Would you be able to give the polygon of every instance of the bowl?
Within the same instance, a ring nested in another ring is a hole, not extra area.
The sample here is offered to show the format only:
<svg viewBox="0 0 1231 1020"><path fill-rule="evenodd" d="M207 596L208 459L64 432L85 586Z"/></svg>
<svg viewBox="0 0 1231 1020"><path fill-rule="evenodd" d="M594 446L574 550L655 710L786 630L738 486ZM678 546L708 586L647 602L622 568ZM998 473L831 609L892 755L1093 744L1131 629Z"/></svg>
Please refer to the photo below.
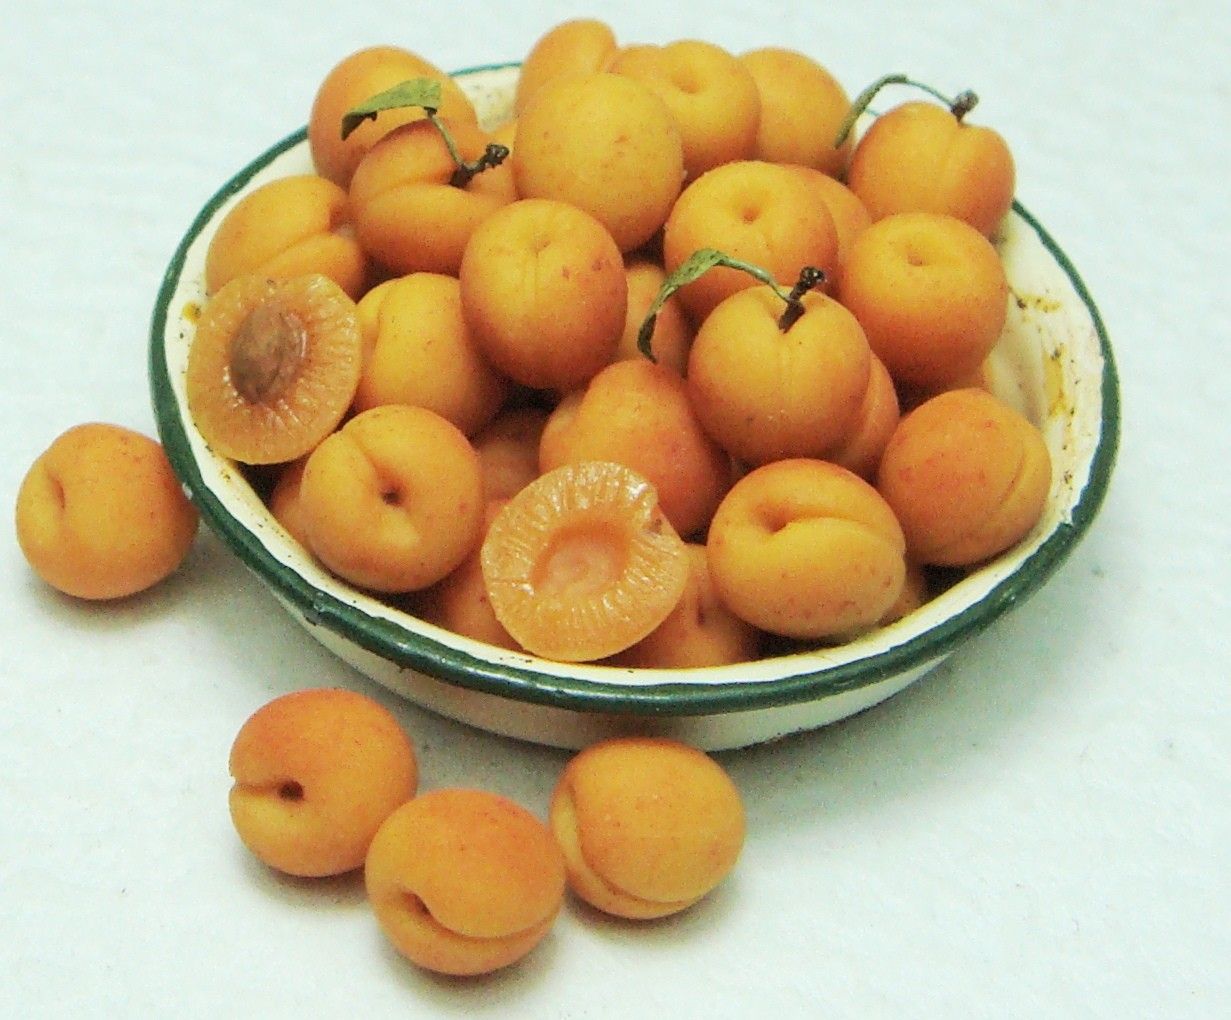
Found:
<svg viewBox="0 0 1231 1020"><path fill-rule="evenodd" d="M995 239L1012 289L1007 325L987 366L992 389L1041 427L1054 463L1054 481L1043 518L1020 544L961 579L908 617L840 646L790 654L739 665L695 670L630 670L591 664L562 664L489 646L432 626L343 583L322 569L274 520L241 470L209 449L187 414L184 379L194 317L204 298L204 256L213 232L234 203L254 188L280 176L313 171L305 131L299 130L258 156L227 182L199 212L173 255L158 294L152 321L149 366L152 396L160 436L176 472L207 523L314 638L356 669L421 706L491 732L563 748L578 748L608 735L632 732L670 735L710 751L746 746L830 723L884 701L916 680L1046 582L1091 525L1109 483L1119 432L1118 384L1110 344L1093 301L1060 246L1028 211L1016 202ZM454 77L474 102L484 126L494 126L510 115L518 67L502 65L459 71Z"/></svg>

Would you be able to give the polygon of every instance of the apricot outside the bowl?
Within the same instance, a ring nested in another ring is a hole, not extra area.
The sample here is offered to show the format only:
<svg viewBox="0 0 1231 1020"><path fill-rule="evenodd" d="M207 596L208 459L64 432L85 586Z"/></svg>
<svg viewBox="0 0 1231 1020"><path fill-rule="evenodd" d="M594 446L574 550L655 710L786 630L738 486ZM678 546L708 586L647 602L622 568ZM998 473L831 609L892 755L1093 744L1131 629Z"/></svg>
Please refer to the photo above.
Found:
<svg viewBox="0 0 1231 1020"><path fill-rule="evenodd" d="M230 770L234 780L229 799L232 821L243 842L258 858L279 871L302 877L320 877L348 872L362 865L373 837L389 814L416 794L419 769L413 746L393 714L366 695L342 689L313 688L281 696L263 706L246 721L235 738L230 755Z"/></svg>
<svg viewBox="0 0 1231 1020"><path fill-rule="evenodd" d="M548 933L562 904L566 881L561 856L547 827L527 810L505 797L479 790L438 789L423 794L390 814L372 842L365 865L365 888L383 933L400 953L415 964L435 972L460 976L488 973L516 962L530 952Z"/></svg>
<svg viewBox="0 0 1231 1020"><path fill-rule="evenodd" d="M637 919L662 917L686 909L717 887L733 869L743 845L746 819L738 789L724 770L708 755L676 740L644 738L613 738L587 747L569 762L555 787L550 806L550 825L562 850L571 890L591 905L612 915Z"/></svg>

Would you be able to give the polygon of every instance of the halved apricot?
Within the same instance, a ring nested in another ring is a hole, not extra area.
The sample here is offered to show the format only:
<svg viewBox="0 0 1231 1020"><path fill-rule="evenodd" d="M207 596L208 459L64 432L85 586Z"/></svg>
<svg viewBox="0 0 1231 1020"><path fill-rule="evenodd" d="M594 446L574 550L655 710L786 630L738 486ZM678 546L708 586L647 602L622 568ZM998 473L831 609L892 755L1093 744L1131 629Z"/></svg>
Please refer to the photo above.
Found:
<svg viewBox="0 0 1231 1020"><path fill-rule="evenodd" d="M585 461L560 467L539 477L514 496L493 520L481 549L482 568L492 608L505 628L528 652L561 661L589 661L615 654L643 638L666 618L682 595L689 576L688 549L665 517L653 485L635 471L611 462Z"/></svg>
<svg viewBox="0 0 1231 1020"><path fill-rule="evenodd" d="M205 440L217 453L246 464L265 464L291 461L309 452L336 427L351 403L359 381L362 341L355 304L335 283L323 275L313 274L282 281L247 275L236 277L218 290L203 308L189 352L185 384L190 415Z"/></svg>

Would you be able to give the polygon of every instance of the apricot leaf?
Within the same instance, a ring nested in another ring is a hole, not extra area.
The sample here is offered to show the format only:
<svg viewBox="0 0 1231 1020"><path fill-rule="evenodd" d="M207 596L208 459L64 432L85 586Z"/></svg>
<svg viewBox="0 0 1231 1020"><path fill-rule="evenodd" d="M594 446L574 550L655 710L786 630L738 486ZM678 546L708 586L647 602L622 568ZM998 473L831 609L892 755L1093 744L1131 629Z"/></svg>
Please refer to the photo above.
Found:
<svg viewBox="0 0 1231 1020"><path fill-rule="evenodd" d="M438 110L442 101L442 91L440 82L430 78L417 78L404 81L371 97L347 111L341 119L341 137L344 141L360 124L369 119L374 119L381 111L410 107L420 107L432 115Z"/></svg>

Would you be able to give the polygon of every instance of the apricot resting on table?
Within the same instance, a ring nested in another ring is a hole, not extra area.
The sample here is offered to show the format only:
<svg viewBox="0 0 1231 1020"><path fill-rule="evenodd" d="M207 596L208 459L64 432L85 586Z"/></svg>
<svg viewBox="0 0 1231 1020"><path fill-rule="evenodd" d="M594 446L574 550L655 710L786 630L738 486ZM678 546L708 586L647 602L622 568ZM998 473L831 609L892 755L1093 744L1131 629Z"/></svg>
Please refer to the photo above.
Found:
<svg viewBox="0 0 1231 1020"><path fill-rule="evenodd" d="M475 343L462 313L459 281L449 275L421 272L390 280L369 291L359 303L359 315L367 352L352 406L360 412L386 404L405 404L424 407L441 415L469 436L490 423L502 406L510 388L506 378L492 368Z"/></svg>
<svg viewBox="0 0 1231 1020"><path fill-rule="evenodd" d="M611 361L624 325L627 295L622 257L610 234L594 216L564 202L542 199L522 199L495 212L476 229L463 257L460 275L463 314L475 340L490 362L516 382L537 389L567 390L580 386Z"/></svg>
<svg viewBox="0 0 1231 1020"><path fill-rule="evenodd" d="M790 459L764 465L741 478L722 501L710 526L707 548L711 576L721 598L732 612L769 633L790 637L815 639L845 637L877 624L899 596L905 577L905 543L901 528L886 500L867 482L841 467L815 459Z"/></svg>
<svg viewBox="0 0 1231 1020"><path fill-rule="evenodd" d="M518 643L534 654L562 661L592 661L621 651L647 635L666 618L683 593L689 573L686 548L661 509L653 485L632 470L615 463L592 461L565 465L543 475L512 497L492 522L482 546L482 567L491 605L498 619Z"/></svg>
<svg viewBox="0 0 1231 1020"><path fill-rule="evenodd" d="M391 593L418 590L436 582L457 567L478 542L483 520L482 481L477 453L457 427L431 410L403 405L384 405L357 415L319 445L309 456L301 484L300 497L311 550L333 573L362 588Z"/></svg>
<svg viewBox="0 0 1231 1020"><path fill-rule="evenodd" d="M28 563L45 582L69 595L92 600L113 599L135 594L161 581L180 565L192 544L198 525L198 513L185 495L161 445L142 434L114 425L90 422L66 430L34 462L20 486L16 501L16 528L19 545Z"/></svg>
<svg viewBox="0 0 1231 1020"><path fill-rule="evenodd" d="M876 485L901 522L910 558L922 564L961 566L976 564L1014 545L1028 533L1044 511L1051 480L1050 454L1039 430L1019 413L981 389L947 391L925 402L904 417L884 450Z"/></svg>
<svg viewBox="0 0 1231 1020"><path fill-rule="evenodd" d="M441 83L443 100L437 113L450 120L477 121L473 105L457 84L439 68L417 55L396 46L374 46L351 53L331 69L321 83L312 104L308 126L308 140L316 172L345 188L363 156L376 141L398 126L425 117L422 108L410 107L382 111L373 119L361 124L343 140L341 133L342 117L351 109L375 95L407 80L428 77Z"/></svg>
<svg viewBox="0 0 1231 1020"><path fill-rule="evenodd" d="M739 792L726 772L711 757L681 742L659 738L638 737L609 739L588 747L569 761L553 792L550 808L550 825L563 852L570 890L594 907L617 916L639 919L661 917L684 910L713 890L732 871L744 843L745 817Z"/></svg>
<svg viewBox="0 0 1231 1020"><path fill-rule="evenodd" d="M414 748L394 716L378 702L358 693L342 689L313 688L278 697L254 713L240 728L230 752L230 770L234 780L229 799L232 822L245 845L262 861L281 872L304 877L320 877L344 873L362 865L374 835L391 812L414 796L419 776Z"/></svg>
<svg viewBox="0 0 1231 1020"><path fill-rule="evenodd" d="M611 71L643 83L663 100L680 130L686 179L692 179L721 164L753 157L760 115L760 98L755 80L747 67L727 51L712 43L688 39L661 45L633 45L623 48L611 63Z"/></svg>
<svg viewBox="0 0 1231 1020"><path fill-rule="evenodd" d="M565 75L596 73L608 70L619 49L614 33L606 23L592 18L578 18L564 21L556 25L538 39L522 62L515 91L514 110L518 114L527 106L529 100L545 81Z"/></svg>
<svg viewBox="0 0 1231 1020"><path fill-rule="evenodd" d="M999 339L1007 317L1008 286L1003 267L994 246L974 228L951 216L929 213L901 213L882 219L858 235L844 263L838 294L863 327L871 347L900 385L935 390L977 369Z"/></svg>
<svg viewBox="0 0 1231 1020"><path fill-rule="evenodd" d="M683 152L679 129L664 102L646 86L623 75L600 73L588 75L568 75L546 81L519 116L512 159L515 178L520 196L564 201L591 214L608 230L622 253L646 243L664 223L680 190L683 177Z"/></svg>
<svg viewBox="0 0 1231 1020"><path fill-rule="evenodd" d="M663 241L664 267L672 274L698 249L715 248L729 256L760 266L781 283L793 283L804 266L815 266L829 275L837 264L838 242L833 220L826 205L810 191L805 181L789 167L753 160L723 164L689 184L674 205L665 226ZM726 297L756 284L752 277L735 269L720 266L706 273L677 292L682 303L698 323Z"/></svg>
<svg viewBox="0 0 1231 1020"><path fill-rule="evenodd" d="M395 948L411 962L431 971L454 975L481 975L509 965L527 955L548 933L562 904L566 881L561 856L546 826L521 806L499 795L471 789L439 789L420 795L389 816L370 845L365 866L365 888L381 928Z"/></svg>
<svg viewBox="0 0 1231 1020"><path fill-rule="evenodd" d="M338 425L353 399L360 375L362 343L355 303L333 282L319 273L278 282L255 276L237 276L210 298L203 309L189 351L185 384L189 412L202 437L219 454L250 465L292 461L311 450Z"/></svg>
<svg viewBox="0 0 1231 1020"><path fill-rule="evenodd" d="M566 464L587 461L611 461L628 466L655 486L662 511L678 534L689 536L703 531L731 481L732 471L728 456L703 430L691 407L684 381L674 371L642 359L617 361L597 374L583 391L576 391L560 402L548 420L541 439L539 465L543 473Z"/></svg>

